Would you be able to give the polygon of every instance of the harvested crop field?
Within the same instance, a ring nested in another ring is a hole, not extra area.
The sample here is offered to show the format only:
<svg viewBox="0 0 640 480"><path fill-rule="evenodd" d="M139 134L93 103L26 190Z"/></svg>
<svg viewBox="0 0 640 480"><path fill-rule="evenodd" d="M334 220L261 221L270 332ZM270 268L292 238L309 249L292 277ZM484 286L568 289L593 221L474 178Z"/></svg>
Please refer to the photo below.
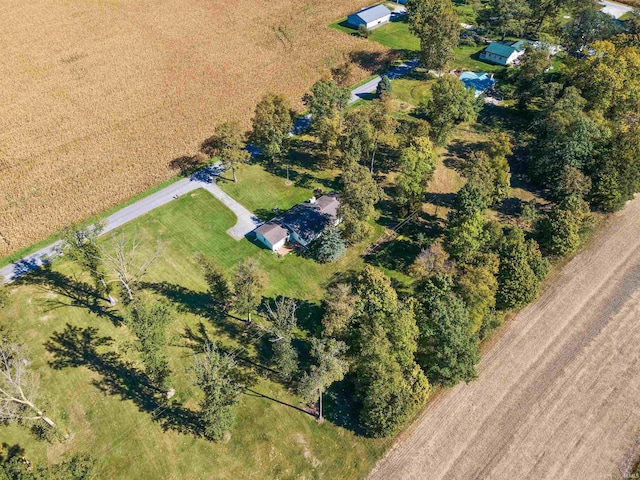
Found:
<svg viewBox="0 0 640 480"><path fill-rule="evenodd" d="M171 161L195 154L201 142L212 134L215 124L225 120L239 120L247 126L259 97L267 91L284 92L298 108L300 97L314 81L348 58L356 60L353 82L367 75L362 66L369 69L386 57L382 46L327 28L328 23L366 5L368 0L274 0L268 1L245 0L139 0L58 0L6 3L0 7L0 169L0 257L43 238L72 221L78 221L109 208L176 174Z"/></svg>

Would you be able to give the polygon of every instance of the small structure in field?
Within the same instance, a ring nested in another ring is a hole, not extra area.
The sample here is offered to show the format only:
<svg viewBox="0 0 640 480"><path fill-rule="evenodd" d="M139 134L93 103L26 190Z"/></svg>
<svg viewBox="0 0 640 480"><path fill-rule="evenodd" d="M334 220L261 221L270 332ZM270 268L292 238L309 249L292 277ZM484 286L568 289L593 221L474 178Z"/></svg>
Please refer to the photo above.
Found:
<svg viewBox="0 0 640 480"><path fill-rule="evenodd" d="M460 75L459 79L464 83L466 88L474 89L475 98L479 96L493 86L496 82L492 74L484 73L485 72L478 73L466 71Z"/></svg>
<svg viewBox="0 0 640 480"><path fill-rule="evenodd" d="M372 7L366 8L350 15L347 18L347 23L352 27L356 29L360 28L362 26L368 30L372 29L389 22L391 18L391 10L384 5L380 4Z"/></svg>
<svg viewBox="0 0 640 480"><path fill-rule="evenodd" d="M329 193L316 200L314 196L307 202L299 204L293 207L283 215L262 225L255 230L256 238L268 248L275 252L279 250L289 241L306 247L321 235L327 226L331 224L335 225L339 223L338 213L339 203L339 196L335 193Z"/></svg>
<svg viewBox="0 0 640 480"><path fill-rule="evenodd" d="M480 54L479 58L484 61L500 65L506 66L514 64L525 52L525 42L521 41L511 43L492 42Z"/></svg>

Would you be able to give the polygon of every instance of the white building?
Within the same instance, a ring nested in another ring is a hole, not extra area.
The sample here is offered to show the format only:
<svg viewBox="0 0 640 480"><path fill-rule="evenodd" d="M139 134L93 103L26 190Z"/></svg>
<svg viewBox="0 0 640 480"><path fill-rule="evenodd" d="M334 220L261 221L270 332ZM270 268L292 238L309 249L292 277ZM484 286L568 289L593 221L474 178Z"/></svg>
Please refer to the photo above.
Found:
<svg viewBox="0 0 640 480"><path fill-rule="evenodd" d="M524 42L520 41L514 43L508 44L497 42L493 42L484 50L480 54L479 58L484 61L504 66L511 65L525 53L525 46Z"/></svg>
<svg viewBox="0 0 640 480"><path fill-rule="evenodd" d="M391 18L391 10L382 4L364 9L352 14L347 17L347 23L353 28L357 29L361 26L365 26L367 30L370 30L384 24L388 23Z"/></svg>

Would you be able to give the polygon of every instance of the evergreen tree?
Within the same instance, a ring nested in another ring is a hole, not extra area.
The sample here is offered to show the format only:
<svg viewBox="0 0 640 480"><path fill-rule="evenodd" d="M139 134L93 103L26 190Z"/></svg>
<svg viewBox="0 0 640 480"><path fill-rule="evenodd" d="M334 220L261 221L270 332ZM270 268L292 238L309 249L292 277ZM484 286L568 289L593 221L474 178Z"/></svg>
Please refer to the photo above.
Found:
<svg viewBox="0 0 640 480"><path fill-rule="evenodd" d="M536 243L532 240L526 241L522 229L514 228L505 235L499 252L500 262L498 274L498 290L496 294L496 305L499 309L508 310L523 307L538 297L539 285L546 275L547 271L547 262L542 258Z"/></svg>
<svg viewBox="0 0 640 480"><path fill-rule="evenodd" d="M392 91L392 86L391 81L388 76L384 75L381 78L381 79L376 88L376 96L381 97L384 95L390 95Z"/></svg>
<svg viewBox="0 0 640 480"><path fill-rule="evenodd" d="M321 263L327 263L338 260L344 256L346 252L346 245L341 235L340 229L333 225L329 225L324 231L321 237L317 241L319 244L317 248L316 257Z"/></svg>
<svg viewBox="0 0 640 480"><path fill-rule="evenodd" d="M252 384L253 379L241 370L231 356L221 353L215 344L206 343L203 354L195 356L195 361L191 369L195 384L204 392L204 397L200 404L201 410L200 414L204 423L204 437L215 442L223 439L226 432L231 429L235 421L236 409L240 395L246 388Z"/></svg>
<svg viewBox="0 0 640 480"><path fill-rule="evenodd" d="M129 311L125 316L125 322L136 338L135 346L140 354L147 373L154 385L164 388L171 372L164 350L166 346L166 330L173 314L166 303L158 303L150 307L138 301L133 303Z"/></svg>

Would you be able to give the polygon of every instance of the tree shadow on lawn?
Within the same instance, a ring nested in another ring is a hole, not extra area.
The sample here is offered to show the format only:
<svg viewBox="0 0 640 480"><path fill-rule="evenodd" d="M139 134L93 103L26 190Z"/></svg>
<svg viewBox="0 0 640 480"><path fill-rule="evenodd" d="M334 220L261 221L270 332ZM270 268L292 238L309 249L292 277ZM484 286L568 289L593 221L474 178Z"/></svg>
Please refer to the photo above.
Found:
<svg viewBox="0 0 640 480"><path fill-rule="evenodd" d="M261 372L269 374L279 374L276 370L262 364L251 358L249 351L244 345L237 348L228 348L220 344L210 337L205 325L203 322L199 322L196 331L190 327L186 327L181 337L186 341L181 346L191 349L196 354L204 352L207 344L215 344L219 350L231 356L239 362L250 368L255 369L257 373Z"/></svg>
<svg viewBox="0 0 640 480"><path fill-rule="evenodd" d="M444 165L463 175L467 172L469 159L472 152L480 150L482 146L482 142L472 142L455 139L446 146L446 153L443 161Z"/></svg>
<svg viewBox="0 0 640 480"><path fill-rule="evenodd" d="M156 283L146 282L141 284L142 287L166 297L181 312L191 313L207 319L215 327L220 329L234 339L245 338L247 334L247 328L245 319L232 315L221 305L213 301L208 293L195 291L176 284L165 282Z"/></svg>
<svg viewBox="0 0 640 480"><path fill-rule="evenodd" d="M95 327L82 328L66 324L64 330L53 334L50 340L45 343L45 348L55 357L50 362L52 368L61 370L70 367L85 367L100 375L101 379L95 379L91 382L101 391L113 395L119 395L122 400L130 400L142 411L151 414L153 420L159 422L164 430L172 430L201 437L203 433L203 424L196 412L186 409L175 400L169 401L164 398L163 391L154 386L146 374L128 362L122 361L116 352L102 350L113 345L113 338L99 335Z"/></svg>
<svg viewBox="0 0 640 480"><path fill-rule="evenodd" d="M77 307L86 309L99 317L106 317L116 326L122 324L123 320L121 316L117 314L115 310L106 305L101 305L100 302L109 302L93 286L85 282L53 270L49 263L39 268L34 270L16 280L16 285L35 285L48 292L52 292L62 296L69 300L69 304L55 298L48 298L42 301L42 307L47 311L65 307Z"/></svg>

